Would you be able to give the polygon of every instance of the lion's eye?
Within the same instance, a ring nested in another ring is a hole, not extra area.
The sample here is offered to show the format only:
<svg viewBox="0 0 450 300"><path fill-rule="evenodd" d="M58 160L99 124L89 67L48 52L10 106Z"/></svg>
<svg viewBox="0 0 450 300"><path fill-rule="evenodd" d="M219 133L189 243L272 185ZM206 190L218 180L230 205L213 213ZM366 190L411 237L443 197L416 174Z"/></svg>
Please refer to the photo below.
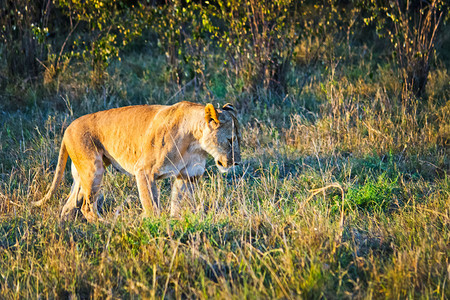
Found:
<svg viewBox="0 0 450 300"><path fill-rule="evenodd" d="M237 140L236 136L232 136L234 137L228 139L229 144L232 145L232 144L237 142Z"/></svg>
<svg viewBox="0 0 450 300"><path fill-rule="evenodd" d="M236 137L234 137L229 139L228 140L229 144L232 145L235 143L236 143Z"/></svg>

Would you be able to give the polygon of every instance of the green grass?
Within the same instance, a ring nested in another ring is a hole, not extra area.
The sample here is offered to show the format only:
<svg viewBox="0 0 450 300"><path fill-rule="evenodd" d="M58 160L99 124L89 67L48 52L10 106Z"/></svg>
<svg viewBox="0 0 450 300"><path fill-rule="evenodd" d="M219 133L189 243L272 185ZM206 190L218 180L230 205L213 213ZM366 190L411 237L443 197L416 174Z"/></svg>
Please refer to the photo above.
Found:
<svg viewBox="0 0 450 300"><path fill-rule="evenodd" d="M187 88L181 93L159 72L165 59L148 55L131 53L120 62L111 66L107 81L101 90L91 89L81 67L77 66L57 83L59 94L49 87L43 87L45 98L33 102L23 111L4 111L0 120L0 298L224 298L228 299L325 298L421 298L445 299L450 297L450 203L449 152L445 142L449 122L447 72L440 70L431 73L428 103L416 116L400 114L394 103L396 87L391 77L389 66L345 65L332 75L325 72L318 78L307 82L301 92L292 84L290 94L283 98L259 90L256 99L235 89L220 74L210 80L212 94ZM161 181L162 216L141 220L141 208L134 179L108 169L104 179L104 224L87 224L80 215L64 224L59 221L59 214L70 189L71 179L68 172L55 197L42 208L31 209L30 202L43 196L51 182L63 131L72 120L85 113L117 106L141 103L173 103L184 99L200 102L234 102L238 108L243 126L242 165L233 173L220 175L210 160L204 180L199 183L194 202L185 203L185 212L180 219L171 219L168 214L170 189L170 180Z"/></svg>

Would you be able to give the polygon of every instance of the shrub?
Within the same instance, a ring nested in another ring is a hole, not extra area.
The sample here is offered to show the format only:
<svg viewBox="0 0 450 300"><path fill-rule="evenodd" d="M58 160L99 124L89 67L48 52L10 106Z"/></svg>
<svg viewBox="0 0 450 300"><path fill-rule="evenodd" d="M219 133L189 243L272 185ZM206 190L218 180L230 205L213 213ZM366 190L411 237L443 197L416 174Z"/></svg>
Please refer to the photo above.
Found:
<svg viewBox="0 0 450 300"><path fill-rule="evenodd" d="M421 97L424 93L430 67L431 58L433 57L438 31L448 8L448 3L442 0L422 1L403 1L398 0L390 1L388 5L382 1L380 5L377 1L373 1L372 13L372 17L364 20L367 22L374 19L377 23L377 29L381 36L386 36L392 45L394 50L394 58L398 65L400 74L403 81L402 94L402 104L405 109L410 110L413 96Z"/></svg>

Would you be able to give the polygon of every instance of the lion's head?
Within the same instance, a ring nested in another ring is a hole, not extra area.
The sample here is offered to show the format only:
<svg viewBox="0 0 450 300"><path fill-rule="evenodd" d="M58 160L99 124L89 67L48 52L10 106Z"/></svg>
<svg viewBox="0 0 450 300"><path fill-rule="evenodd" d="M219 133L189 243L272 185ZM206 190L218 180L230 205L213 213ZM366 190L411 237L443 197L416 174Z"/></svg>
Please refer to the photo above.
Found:
<svg viewBox="0 0 450 300"><path fill-rule="evenodd" d="M226 104L220 109L215 109L211 103L205 106L205 115L206 125L200 142L203 149L214 157L217 166L221 172L227 172L232 167L239 164L241 160L240 151L240 146L241 138L239 125L234 107L230 104Z"/></svg>

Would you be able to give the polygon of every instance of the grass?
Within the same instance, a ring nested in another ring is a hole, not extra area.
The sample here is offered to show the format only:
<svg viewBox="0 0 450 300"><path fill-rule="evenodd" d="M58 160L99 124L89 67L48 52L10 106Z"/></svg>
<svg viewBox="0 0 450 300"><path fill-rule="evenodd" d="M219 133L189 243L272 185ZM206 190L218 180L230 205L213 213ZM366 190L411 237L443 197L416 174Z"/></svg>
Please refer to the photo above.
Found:
<svg viewBox="0 0 450 300"><path fill-rule="evenodd" d="M75 66L69 75L33 94L45 94L45 99L30 103L27 110L2 112L0 122L0 298L224 298L228 299L321 298L428 298L445 299L450 297L450 191L448 137L450 114L447 70L438 69L430 75L428 102L417 106L417 114L402 114L393 100L399 88L388 65L345 65L335 70L313 75L299 91L293 83L290 94L282 99L261 90L252 101L249 95L239 92L219 75L211 79L208 93L199 93L188 87L181 92L157 72L163 65L163 58L151 55L131 53L120 62L110 67L106 84L99 90L90 89L81 66ZM184 99L200 102L232 102L238 105L243 130L242 165L233 173L220 175L210 160L205 178L199 184L194 201L185 204L186 209L181 219L171 219L168 215L170 180L160 182L163 212L161 216L142 220L135 180L108 169L104 179L104 223L88 224L79 216L65 223L59 222L59 214L70 189L71 177L67 175L56 196L42 209L31 209L30 202L40 198L50 185L64 128L75 118L89 112L122 105L142 103L173 103Z"/></svg>

